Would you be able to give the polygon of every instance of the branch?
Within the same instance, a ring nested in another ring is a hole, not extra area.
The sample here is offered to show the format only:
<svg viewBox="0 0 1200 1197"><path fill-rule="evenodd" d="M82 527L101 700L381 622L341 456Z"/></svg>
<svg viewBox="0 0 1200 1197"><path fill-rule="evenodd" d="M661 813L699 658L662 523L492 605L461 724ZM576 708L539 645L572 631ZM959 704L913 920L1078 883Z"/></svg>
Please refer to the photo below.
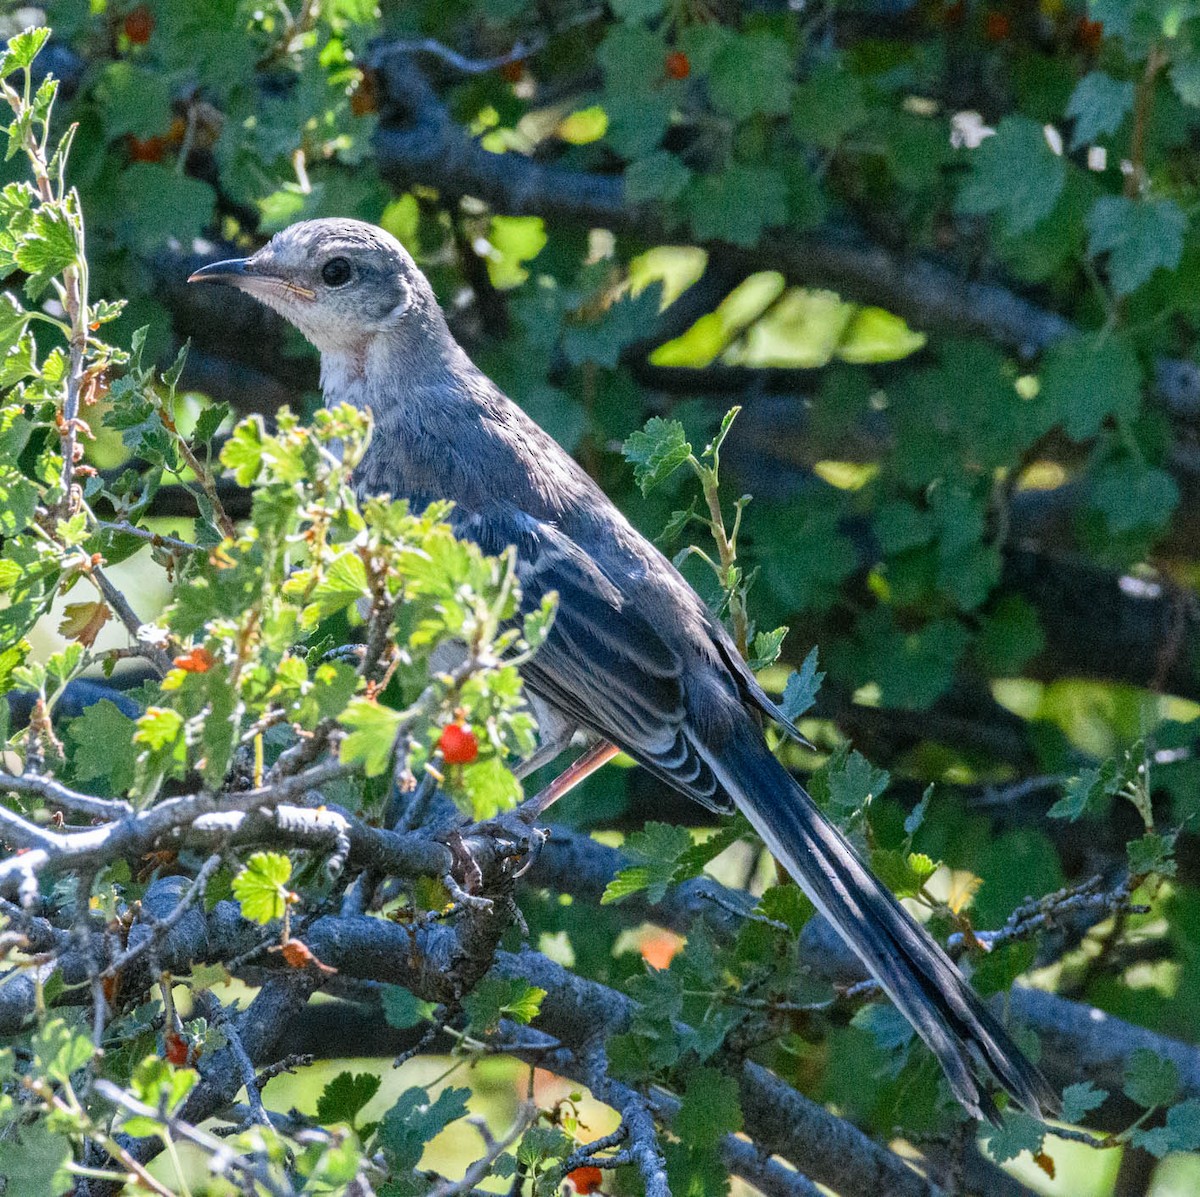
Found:
<svg viewBox="0 0 1200 1197"><path fill-rule="evenodd" d="M446 200L477 197L503 213L560 217L654 238L667 234L665 215L656 205L636 205L626 201L623 177L548 166L524 154L490 154L453 118L402 43L380 46L368 60L378 79L381 118L372 144L382 175L402 190L417 184L435 187ZM1042 308L1002 284L972 280L932 259L901 256L871 241L857 229L826 227L812 234L796 235L776 230L752 250L721 247L747 273L765 269L778 270L798 285L833 289L849 300L883 306L922 330L977 335L1008 348L1023 359L1035 357L1056 341L1079 331L1066 317ZM1156 368L1153 396L1175 416L1191 419L1200 411L1200 365L1185 360L1161 359Z"/></svg>

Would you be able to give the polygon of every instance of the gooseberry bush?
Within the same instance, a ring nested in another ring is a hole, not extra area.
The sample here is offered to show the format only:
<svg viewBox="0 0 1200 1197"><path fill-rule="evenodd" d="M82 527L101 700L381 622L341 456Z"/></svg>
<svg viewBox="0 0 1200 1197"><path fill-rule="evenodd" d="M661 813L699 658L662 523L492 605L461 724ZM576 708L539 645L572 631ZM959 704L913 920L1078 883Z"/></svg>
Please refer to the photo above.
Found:
<svg viewBox="0 0 1200 1197"><path fill-rule="evenodd" d="M769 1194L1002 1191L1001 1165L1037 1186L1200 1149L1195 1033L1196 620L1193 535L1197 22L1170 4L729 6L623 0L607 5L307 3L62 2L47 7L56 33L7 25L0 69L8 157L0 168L0 733L0 1174L7 1193L558 1193L726 1194L734 1176ZM439 509L355 499L349 480L371 429L363 412L319 408L312 356L264 313L182 283L198 260L241 253L293 219L350 214L382 223L415 252L477 360L562 442L679 562L817 748L779 750L881 876L928 923L1063 1092L1065 1128L1009 1112L991 1131L965 1125L927 1053L768 862L745 824L683 807L633 768L608 767L536 824L512 770L536 742L518 671L552 625L552 605L520 620L513 563L454 540Z"/></svg>

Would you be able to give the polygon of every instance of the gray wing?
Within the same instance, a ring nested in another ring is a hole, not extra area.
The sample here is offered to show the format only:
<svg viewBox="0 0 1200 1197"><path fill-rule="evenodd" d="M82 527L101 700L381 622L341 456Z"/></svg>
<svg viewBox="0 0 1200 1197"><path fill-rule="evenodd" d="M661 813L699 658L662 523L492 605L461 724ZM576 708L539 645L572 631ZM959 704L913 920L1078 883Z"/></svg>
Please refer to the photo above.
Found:
<svg viewBox="0 0 1200 1197"><path fill-rule="evenodd" d="M516 546L523 610L533 610L552 592L558 595L557 613L549 637L522 671L527 687L582 725L614 743L668 784L715 811L729 813L734 805L694 742L682 656L626 598L579 545L558 528L507 505L483 516L456 509L452 521L458 533L477 542L486 552L498 553L511 544Z"/></svg>

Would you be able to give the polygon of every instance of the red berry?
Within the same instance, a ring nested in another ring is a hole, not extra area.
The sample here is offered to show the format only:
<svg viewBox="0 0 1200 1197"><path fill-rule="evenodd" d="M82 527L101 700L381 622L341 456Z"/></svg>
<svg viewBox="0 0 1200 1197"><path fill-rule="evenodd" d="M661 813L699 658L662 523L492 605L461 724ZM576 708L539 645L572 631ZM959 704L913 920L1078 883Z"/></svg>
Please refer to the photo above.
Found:
<svg viewBox="0 0 1200 1197"><path fill-rule="evenodd" d="M166 147L165 139L158 134L143 140L131 135L128 140L130 157L133 162L149 162L156 163L162 160Z"/></svg>
<svg viewBox="0 0 1200 1197"><path fill-rule="evenodd" d="M994 43L999 43L1008 39L1011 34L1011 19L1007 14L1000 12L989 12L986 16L984 34L986 39Z"/></svg>
<svg viewBox="0 0 1200 1197"><path fill-rule="evenodd" d="M123 25L124 33L133 44L145 45L149 40L155 27L155 19L153 15L145 5L139 5L126 15Z"/></svg>
<svg viewBox="0 0 1200 1197"><path fill-rule="evenodd" d="M571 1183L579 1197L584 1197L597 1191L601 1186L603 1179L600 1169L591 1165L584 1165L567 1174L567 1178Z"/></svg>
<svg viewBox="0 0 1200 1197"><path fill-rule="evenodd" d="M1084 17L1080 17L1076 27L1076 37L1081 47L1090 51L1094 51L1098 49L1103 39L1104 33L1104 27L1102 22Z"/></svg>
<svg viewBox="0 0 1200 1197"><path fill-rule="evenodd" d="M667 54L664 64L664 72L669 79L680 80L686 79L690 74L690 60L684 52L676 50Z"/></svg>
<svg viewBox="0 0 1200 1197"><path fill-rule="evenodd" d="M205 647L199 646L191 649L185 654L175 657L172 663L178 668L186 672L201 673L209 671L214 663L214 657Z"/></svg>
<svg viewBox="0 0 1200 1197"><path fill-rule="evenodd" d="M946 9L943 15L943 19L946 25L950 27L957 27L962 25L965 17L966 6L964 0L956 0L956 2L949 5Z"/></svg>
<svg viewBox="0 0 1200 1197"><path fill-rule="evenodd" d="M438 741L438 745L447 764L467 764L477 760L479 749L478 740L471 730L459 724L449 724L444 728Z"/></svg>
<svg viewBox="0 0 1200 1197"><path fill-rule="evenodd" d="M499 68L502 79L511 84L517 84L523 77L525 68L524 60L520 59L504 63Z"/></svg>
<svg viewBox="0 0 1200 1197"><path fill-rule="evenodd" d="M186 1040L173 1031L168 1031L164 1036L164 1058L170 1063L178 1067L186 1066L188 1062L189 1050Z"/></svg>

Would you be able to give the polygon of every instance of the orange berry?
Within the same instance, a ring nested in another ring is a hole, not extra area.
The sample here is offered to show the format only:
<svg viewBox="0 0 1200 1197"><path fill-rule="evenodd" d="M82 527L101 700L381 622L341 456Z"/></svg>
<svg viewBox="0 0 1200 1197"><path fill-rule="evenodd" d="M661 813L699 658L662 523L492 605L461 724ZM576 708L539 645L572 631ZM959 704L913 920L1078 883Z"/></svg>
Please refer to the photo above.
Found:
<svg viewBox="0 0 1200 1197"><path fill-rule="evenodd" d="M499 68L502 79L511 84L516 84L521 80L524 74L525 64L523 59L519 59L503 63Z"/></svg>
<svg viewBox="0 0 1200 1197"><path fill-rule="evenodd" d="M477 760L479 749L478 740L471 730L459 724L449 724L444 728L438 741L438 745L447 764L467 764Z"/></svg>
<svg viewBox="0 0 1200 1197"><path fill-rule="evenodd" d="M352 114L356 116L363 116L376 111L378 107L378 99L376 83L374 73L370 71L363 71L357 86L350 96L349 104Z"/></svg>
<svg viewBox="0 0 1200 1197"><path fill-rule="evenodd" d="M1011 19L1007 14L1000 12L990 12L986 15L985 22L984 35L987 40L994 43L999 43L1008 39L1011 35Z"/></svg>
<svg viewBox="0 0 1200 1197"><path fill-rule="evenodd" d="M599 1168L589 1165L585 1165L574 1170L566 1175L579 1197L586 1197L599 1189L603 1180L602 1172Z"/></svg>
<svg viewBox="0 0 1200 1197"><path fill-rule="evenodd" d="M689 77L691 68L689 58L684 52L676 50L667 54L664 64L664 72L667 78L674 80L682 80Z"/></svg>
<svg viewBox="0 0 1200 1197"><path fill-rule="evenodd" d="M207 672L215 662L211 653L201 645L193 648L186 653L174 658L173 664L178 668L188 673L200 673Z"/></svg>
<svg viewBox="0 0 1200 1197"><path fill-rule="evenodd" d="M155 19L153 15L145 5L139 5L127 14L124 20L123 27L124 33L133 44L145 45L149 40L155 27Z"/></svg>

